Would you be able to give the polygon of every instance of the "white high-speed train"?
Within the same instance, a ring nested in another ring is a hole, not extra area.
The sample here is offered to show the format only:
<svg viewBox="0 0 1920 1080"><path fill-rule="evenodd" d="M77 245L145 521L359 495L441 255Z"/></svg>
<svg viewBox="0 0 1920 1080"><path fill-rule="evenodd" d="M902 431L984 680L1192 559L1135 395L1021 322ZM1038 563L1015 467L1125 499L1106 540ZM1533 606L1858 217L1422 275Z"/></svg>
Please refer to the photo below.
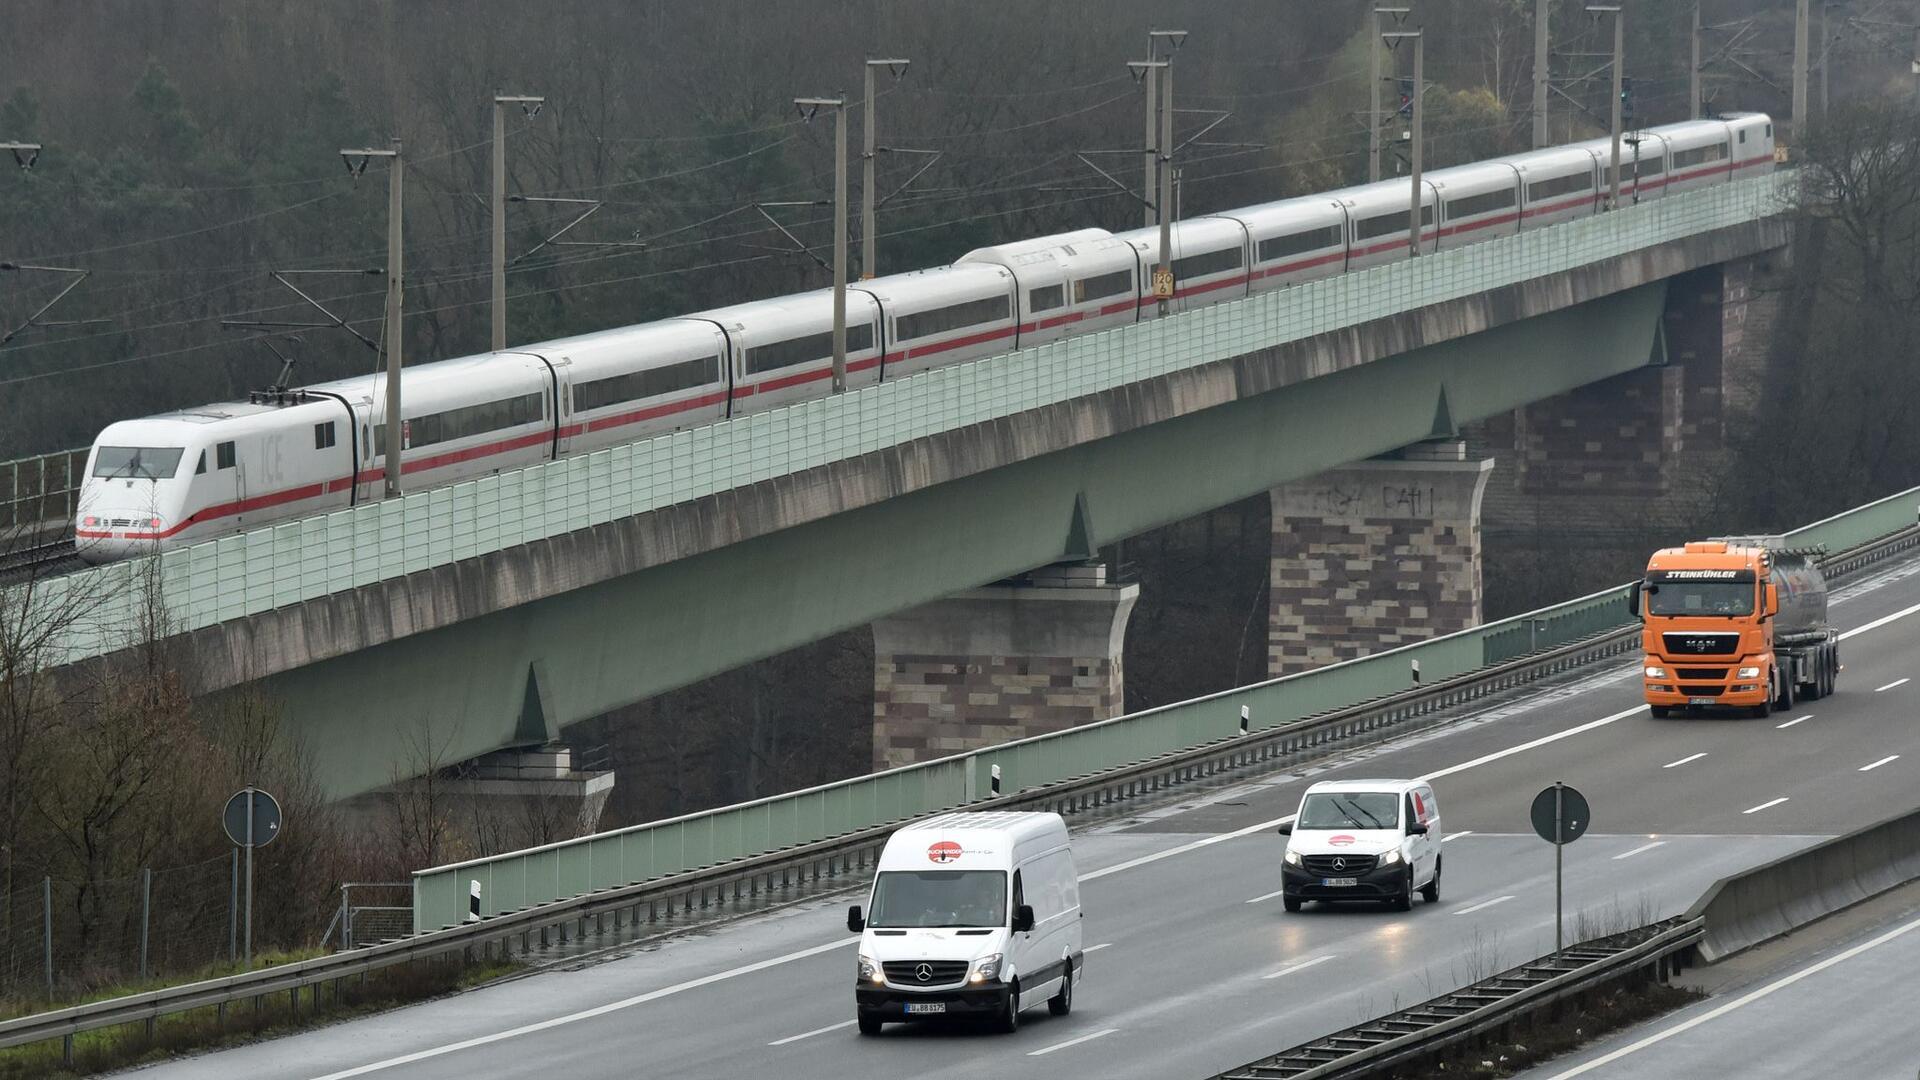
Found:
<svg viewBox="0 0 1920 1080"><path fill-rule="evenodd" d="M406 369L403 377L402 469L408 491L431 487L779 406L827 393L831 372L832 293L821 290ZM384 375L378 374L112 424L95 441L77 505L75 535L80 556L97 563L379 499L383 488ZM1149 280L1158 256L1157 230L1084 230L973 250L949 266L860 281L848 287L847 383L854 388L1158 315ZM1395 180L1191 218L1171 226L1176 312L1403 259L1409 251L1410 184ZM1598 213L1610 184L1610 141L1601 139L1434 171L1424 176L1422 250L1438 250ZM1740 114L1637 131L1637 153L1623 147L1622 198L1648 199L1773 169L1773 124L1765 114Z"/></svg>

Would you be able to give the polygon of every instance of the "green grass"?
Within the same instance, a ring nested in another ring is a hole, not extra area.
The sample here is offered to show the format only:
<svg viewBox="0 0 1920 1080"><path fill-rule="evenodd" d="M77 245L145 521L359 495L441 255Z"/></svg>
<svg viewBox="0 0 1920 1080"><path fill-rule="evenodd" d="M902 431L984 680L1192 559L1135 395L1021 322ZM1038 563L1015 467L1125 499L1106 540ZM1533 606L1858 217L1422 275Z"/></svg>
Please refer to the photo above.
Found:
<svg viewBox="0 0 1920 1080"><path fill-rule="evenodd" d="M509 961L464 964L457 953L447 958L400 965L320 987L317 1007L313 987L301 992L296 1006L290 993L283 992L230 1005L223 1024L216 1006L193 1010L158 1019L150 1036L144 1024L132 1024L75 1035L70 1066L65 1063L62 1042L56 1040L0 1051L0 1080L73 1078L165 1059L178 1053L278 1036L300 1029L423 1000L488 982L519 970L522 965ZM297 951L277 958L282 963L307 957ZM140 992L122 986L118 992Z"/></svg>
<svg viewBox="0 0 1920 1080"><path fill-rule="evenodd" d="M207 965L196 970L143 980L123 979L83 990L59 994L51 1001L41 998L0 997L0 1019L9 1019L173 987L244 972L249 968L242 964L219 963ZM331 954L324 946L291 950L269 950L256 953L252 968L257 970L306 960Z"/></svg>

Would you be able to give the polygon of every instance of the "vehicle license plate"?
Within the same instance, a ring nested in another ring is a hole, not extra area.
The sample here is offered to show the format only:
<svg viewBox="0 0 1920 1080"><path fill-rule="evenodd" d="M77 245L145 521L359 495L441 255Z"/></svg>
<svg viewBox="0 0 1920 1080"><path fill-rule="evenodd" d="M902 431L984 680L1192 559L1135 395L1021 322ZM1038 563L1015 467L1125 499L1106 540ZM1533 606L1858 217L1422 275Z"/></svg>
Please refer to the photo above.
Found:
<svg viewBox="0 0 1920 1080"><path fill-rule="evenodd" d="M930 1003L908 1003L905 1010L909 1014L943 1014L946 1010L946 1002L932 1002Z"/></svg>
<svg viewBox="0 0 1920 1080"><path fill-rule="evenodd" d="M1351 887L1357 885L1357 878L1345 877L1343 878L1326 878L1322 879L1322 885L1329 887Z"/></svg>
<svg viewBox="0 0 1920 1080"><path fill-rule="evenodd" d="M1710 697L1694 697L1689 699L1689 704L1696 706L1711 706L1717 704L1717 699Z"/></svg>

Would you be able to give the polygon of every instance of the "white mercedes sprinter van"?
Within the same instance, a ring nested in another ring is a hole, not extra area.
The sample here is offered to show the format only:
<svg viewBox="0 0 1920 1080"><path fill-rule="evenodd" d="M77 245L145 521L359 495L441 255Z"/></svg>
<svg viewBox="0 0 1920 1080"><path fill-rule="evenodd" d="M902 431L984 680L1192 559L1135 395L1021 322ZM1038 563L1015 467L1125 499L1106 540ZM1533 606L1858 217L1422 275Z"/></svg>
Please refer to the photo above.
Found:
<svg viewBox="0 0 1920 1080"><path fill-rule="evenodd" d="M885 1022L948 1015L987 1016L1005 1031L1017 1030L1019 1011L1045 1001L1055 1016L1067 1015L1083 963L1081 915L1075 867L1064 822L1057 813L961 812L941 815L903 827L890 837L880 858L866 911L856 904L848 912L848 929L862 934L857 962L856 1013L861 1034L878 1034Z"/></svg>
<svg viewBox="0 0 1920 1080"><path fill-rule="evenodd" d="M1439 901L1441 869L1441 825L1433 788L1420 780L1354 780L1314 783L1304 795L1295 821L1277 830L1288 838L1282 866L1283 902L1286 911L1297 912L1304 901L1386 900L1399 910L1410 910L1416 888L1429 904Z"/></svg>

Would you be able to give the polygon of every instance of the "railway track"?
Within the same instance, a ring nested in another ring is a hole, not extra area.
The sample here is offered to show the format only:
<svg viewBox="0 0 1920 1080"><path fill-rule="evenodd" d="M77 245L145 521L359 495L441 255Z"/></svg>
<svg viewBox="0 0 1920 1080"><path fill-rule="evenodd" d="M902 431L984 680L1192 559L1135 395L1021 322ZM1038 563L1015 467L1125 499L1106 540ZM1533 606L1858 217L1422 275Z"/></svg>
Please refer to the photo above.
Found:
<svg viewBox="0 0 1920 1080"><path fill-rule="evenodd" d="M72 537L65 537L49 543L21 547L0 553L0 585L9 585L32 579L67 573L86 566L77 555Z"/></svg>

